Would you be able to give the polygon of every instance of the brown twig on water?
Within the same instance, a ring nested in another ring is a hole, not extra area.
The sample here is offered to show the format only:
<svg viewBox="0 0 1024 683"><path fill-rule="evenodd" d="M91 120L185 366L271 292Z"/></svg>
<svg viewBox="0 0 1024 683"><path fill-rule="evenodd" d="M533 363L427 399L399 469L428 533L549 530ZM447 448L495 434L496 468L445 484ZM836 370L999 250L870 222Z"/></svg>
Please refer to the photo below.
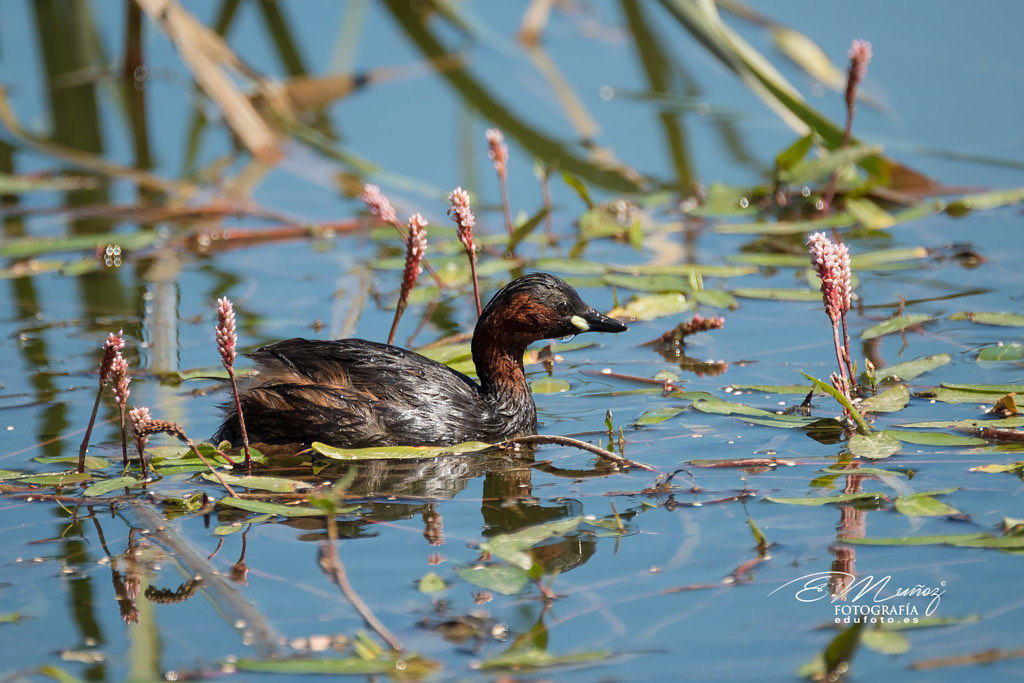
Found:
<svg viewBox="0 0 1024 683"><path fill-rule="evenodd" d="M238 498L236 492L227 484L213 465L206 459L187 435L182 427L176 423L167 420L155 419L141 420L135 431L138 438L145 438L158 433L166 433L173 436L186 445L213 474L229 495L234 498Z"/></svg>
<svg viewBox="0 0 1024 683"><path fill-rule="evenodd" d="M624 458L612 452L595 445L570 437L554 435L527 435L511 438L497 445L502 448L507 448L517 445L536 445L549 444L574 447L594 454L602 458L610 461L623 468L634 468L646 471L656 471L654 467Z"/></svg>
<svg viewBox="0 0 1024 683"><path fill-rule="evenodd" d="M99 371L99 384L91 413L80 448L78 467L78 473L84 473L85 458L98 410L103 391L109 378L114 357L126 345L122 336L123 330L116 333L110 333L103 346L104 352Z"/></svg>
<svg viewBox="0 0 1024 683"><path fill-rule="evenodd" d="M246 466L249 474L253 473L249 442L245 425L236 378L233 366L237 355L237 345L236 322L232 304L226 296L217 300L218 308L218 322L216 326L216 339L222 363L226 370L230 379L240 431L242 435Z"/></svg>
<svg viewBox="0 0 1024 683"><path fill-rule="evenodd" d="M323 571L328 574L352 606L368 626L374 631L395 651L401 651L403 648L400 642L383 624L374 614L349 583L345 569L336 551L337 531L333 517L329 516L327 520L328 540L320 544L320 564Z"/></svg>
<svg viewBox="0 0 1024 683"><path fill-rule="evenodd" d="M504 141L504 136L498 128L486 130L486 137L489 149L488 153L498 177L501 200L506 229L509 236L513 234L514 228L512 220L507 188L507 178L508 148Z"/></svg>
<svg viewBox="0 0 1024 683"><path fill-rule="evenodd" d="M399 321L407 306L409 296L422 269L421 264L424 258L427 247L426 227L428 223L418 212L409 217L408 226L408 233L406 239L406 258L400 292L392 325L388 337L387 343L393 346Z"/></svg>
<svg viewBox="0 0 1024 683"><path fill-rule="evenodd" d="M472 231L475 224L475 217L471 209L469 193L461 187L458 187L449 194L450 205L448 214L457 225L457 234L464 247L469 258L478 318L482 311L476 267L476 253L477 249L473 239Z"/></svg>
<svg viewBox="0 0 1024 683"><path fill-rule="evenodd" d="M868 65L872 57L872 48L869 42L859 39L854 40L848 53L850 63L845 94L845 100L847 115L841 146L842 149L848 146L851 138L853 120L855 111L857 90L866 75ZM838 178L838 170L834 170L830 177L829 183L822 197L822 209L827 213L830 209L834 198L835 188Z"/></svg>

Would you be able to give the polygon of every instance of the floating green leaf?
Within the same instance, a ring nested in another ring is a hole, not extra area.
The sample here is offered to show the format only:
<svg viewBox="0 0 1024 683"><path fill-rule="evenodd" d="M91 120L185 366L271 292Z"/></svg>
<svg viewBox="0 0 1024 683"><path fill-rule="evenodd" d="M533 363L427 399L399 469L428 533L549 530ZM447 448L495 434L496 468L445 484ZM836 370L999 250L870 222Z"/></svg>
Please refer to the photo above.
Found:
<svg viewBox="0 0 1024 683"><path fill-rule="evenodd" d="M1004 464L988 464L969 468L969 471L975 472L994 473L1019 472L1024 471L1024 462L1019 461L1014 463Z"/></svg>
<svg viewBox="0 0 1024 683"><path fill-rule="evenodd" d="M899 496L895 502L895 509L902 514L909 516L938 516L960 514L958 510L938 500L931 495L924 493L919 493L906 496ZM957 490L951 488L950 492Z"/></svg>
<svg viewBox="0 0 1024 683"><path fill-rule="evenodd" d="M999 419L968 419L956 421L936 421L909 423L897 425L901 427L923 429L957 429L969 431L975 431L979 429L988 427L995 428L1012 428L1024 425L1024 415Z"/></svg>
<svg viewBox="0 0 1024 683"><path fill-rule="evenodd" d="M893 546L949 545L959 547L973 547L997 549L1017 549L1024 548L1024 536L995 536L983 533L969 533L965 534L937 535L910 537L875 538L845 538L842 542L858 545Z"/></svg>
<svg viewBox="0 0 1024 683"><path fill-rule="evenodd" d="M337 460L378 460L427 459L447 455L482 451L494 446L483 442L468 442L446 447L424 447L402 446L359 448L339 448L318 442L314 442L310 445L314 451L326 457Z"/></svg>
<svg viewBox="0 0 1024 683"><path fill-rule="evenodd" d="M255 516L247 519L243 522L239 522L219 525L214 528L214 534L218 536L224 536L239 532L248 525L254 524L258 524L273 518L275 515L267 513Z"/></svg>
<svg viewBox="0 0 1024 683"><path fill-rule="evenodd" d="M896 219L872 200L865 197L848 197L845 202L845 208L857 221L860 225L869 230L883 230L896 224Z"/></svg>
<svg viewBox="0 0 1024 683"><path fill-rule="evenodd" d="M66 472L68 473L63 473L39 475L33 475L18 479L19 483L33 484L47 486L62 486L80 483L92 479L93 475L89 473Z"/></svg>
<svg viewBox="0 0 1024 683"><path fill-rule="evenodd" d="M808 289L759 288L735 288L730 291L736 297L741 298L761 300L790 301L800 301L804 302L821 300L821 296L820 292Z"/></svg>
<svg viewBox="0 0 1024 683"><path fill-rule="evenodd" d="M612 656L612 652L604 651L596 651L575 653L566 655L553 655L537 647L512 648L507 652L492 658L484 660L480 663L481 670L507 669L519 670L524 669L528 670L590 663L603 660Z"/></svg>
<svg viewBox="0 0 1024 683"><path fill-rule="evenodd" d="M942 366L951 362L950 354L942 353L895 364L875 371L876 380L880 382L886 380L912 380L924 373Z"/></svg>
<svg viewBox="0 0 1024 683"><path fill-rule="evenodd" d="M636 425L640 426L658 424L672 418L685 410L684 408L676 407L663 407L645 412L637 421Z"/></svg>
<svg viewBox="0 0 1024 683"><path fill-rule="evenodd" d="M865 252L851 256L851 267L855 270L870 270L894 263L926 259L929 255L927 250L923 247L913 247L909 248L895 248Z"/></svg>
<svg viewBox="0 0 1024 683"><path fill-rule="evenodd" d="M887 630L875 629L863 631L861 635L861 643L866 647L876 652L893 655L906 653L910 650L911 646L909 639L899 633Z"/></svg>
<svg viewBox="0 0 1024 683"><path fill-rule="evenodd" d="M941 386L936 389L919 392L918 396L951 404L968 403L978 403L983 404L994 403L1001 397L1010 391L991 390L980 388L969 388L974 385L957 385L953 386ZM1020 390L1022 386L1016 385L1014 390Z"/></svg>
<svg viewBox="0 0 1024 683"><path fill-rule="evenodd" d="M967 320L974 323L994 326L1017 327L1024 327L1024 315L1004 312L980 312L962 311L950 315L949 319L954 321Z"/></svg>
<svg viewBox="0 0 1024 683"><path fill-rule="evenodd" d="M310 484L306 482L281 478L261 476L234 476L227 474L220 474L221 478L230 486L284 493L304 492L312 488ZM202 478L210 482L219 483L218 477L209 472L202 474Z"/></svg>
<svg viewBox="0 0 1024 683"><path fill-rule="evenodd" d="M696 302L702 305L715 308L732 309L737 307L738 303L734 296L727 291L715 289L702 289L695 292L693 295Z"/></svg>
<svg viewBox="0 0 1024 683"><path fill-rule="evenodd" d="M811 390L811 385L752 385L732 384L731 387L736 390L757 392L771 395L775 394L782 395L807 395Z"/></svg>
<svg viewBox="0 0 1024 683"><path fill-rule="evenodd" d="M860 338L866 340L880 337L889 334L902 331L914 326L922 324L932 319L932 316L925 314L912 314L892 318L876 325L870 327L863 331Z"/></svg>
<svg viewBox="0 0 1024 683"><path fill-rule="evenodd" d="M219 500L218 505L236 508L257 513L278 515L288 517L302 517L323 516L323 511L313 508L279 504L247 499L227 497Z"/></svg>
<svg viewBox="0 0 1024 683"><path fill-rule="evenodd" d="M766 497L765 500L770 502L804 506L820 506L828 504L844 503L861 500L870 500L881 501L885 498L884 494L877 492L860 492L856 493L844 493L826 497L782 497L774 496Z"/></svg>
<svg viewBox="0 0 1024 683"><path fill-rule="evenodd" d="M531 391L536 394L548 394L565 392L570 390L571 386L568 380L561 378L546 376L530 382Z"/></svg>
<svg viewBox="0 0 1024 683"><path fill-rule="evenodd" d="M1003 344L999 344L985 347L980 350L978 354L978 361L985 362L1010 361L1019 361L1024 359L1024 344L1017 343Z"/></svg>
<svg viewBox="0 0 1024 683"><path fill-rule="evenodd" d="M902 410L909 402L910 395L907 387L903 384L899 384L879 394L865 399L858 404L859 409L863 412L896 412Z"/></svg>
<svg viewBox="0 0 1024 683"><path fill-rule="evenodd" d="M384 657L371 658L355 657L328 659L301 659L259 660L241 659L231 664L231 668L241 671L298 675L312 674L368 676L373 675L392 675L400 679L418 680L426 677L435 670L439 668L437 664L421 658L402 655L400 669L395 659Z"/></svg>
<svg viewBox="0 0 1024 683"><path fill-rule="evenodd" d="M848 443L848 450L855 456L871 459L881 459L889 457L900 451L902 447L900 441L885 432L877 432L869 434L853 434Z"/></svg>
<svg viewBox="0 0 1024 683"><path fill-rule="evenodd" d="M578 516L532 526L510 533L497 535L480 544L481 551L491 553L495 556L522 570L528 570L534 562L524 551L550 538L564 535L573 531L582 524L600 525L600 522Z"/></svg>
<svg viewBox="0 0 1024 683"><path fill-rule="evenodd" d="M463 567L456 569L456 574L464 580L487 590L495 591L505 595L513 595L518 593L529 583L529 576L525 571L508 565L496 565L494 566L485 566Z"/></svg>
<svg viewBox="0 0 1024 683"><path fill-rule="evenodd" d="M626 305L617 307L607 314L611 317L640 321L646 321L682 313L692 309L694 304L681 293L675 292L639 297L634 299Z"/></svg>
<svg viewBox="0 0 1024 683"><path fill-rule="evenodd" d="M96 497L117 490L121 490L144 483L143 480L128 476L101 481L88 487L83 491L83 495L89 497Z"/></svg>
<svg viewBox="0 0 1024 683"><path fill-rule="evenodd" d="M978 446L988 444L984 439L963 435L957 435L939 432L933 432L898 430L882 430L883 433L902 442L921 445L953 447L968 446Z"/></svg>
<svg viewBox="0 0 1024 683"><path fill-rule="evenodd" d="M1001 190L965 196L948 204L945 209L948 214L955 217L960 217L974 210L987 210L1017 204L1024 201L1024 187L1010 190Z"/></svg>
<svg viewBox="0 0 1024 683"><path fill-rule="evenodd" d="M442 578L434 572L429 572L421 577L418 583L418 590L422 593L436 593L446 590L448 587Z"/></svg>
<svg viewBox="0 0 1024 683"><path fill-rule="evenodd" d="M681 292L689 286L686 278L673 275L631 275L615 273L610 273L602 277L606 284L634 291L655 292Z"/></svg>
<svg viewBox="0 0 1024 683"><path fill-rule="evenodd" d="M72 464L77 465L79 458L78 456L39 456L31 459L35 462L42 464ZM103 469L110 465L110 460L102 457L87 455L84 459L84 465L86 469L94 470Z"/></svg>

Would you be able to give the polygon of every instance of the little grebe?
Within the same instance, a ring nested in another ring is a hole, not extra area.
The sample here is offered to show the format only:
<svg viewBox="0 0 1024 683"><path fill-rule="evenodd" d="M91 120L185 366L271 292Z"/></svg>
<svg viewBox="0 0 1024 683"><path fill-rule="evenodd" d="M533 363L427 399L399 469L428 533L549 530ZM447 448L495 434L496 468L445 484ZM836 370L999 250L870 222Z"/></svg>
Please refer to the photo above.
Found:
<svg viewBox="0 0 1024 683"><path fill-rule="evenodd" d="M480 383L442 364L403 348L357 339L329 341L290 339L260 348L251 355L257 369L241 389L240 401L250 441L269 443L325 442L340 447L403 445L449 445L472 440L493 441L535 432L536 410L523 370L523 356L528 344L542 339L565 337L588 331L620 333L628 327L588 306L570 285L551 274L535 273L517 279L500 290L483 309L472 338L472 356ZM225 407L228 415L213 439L242 442L233 401Z"/></svg>

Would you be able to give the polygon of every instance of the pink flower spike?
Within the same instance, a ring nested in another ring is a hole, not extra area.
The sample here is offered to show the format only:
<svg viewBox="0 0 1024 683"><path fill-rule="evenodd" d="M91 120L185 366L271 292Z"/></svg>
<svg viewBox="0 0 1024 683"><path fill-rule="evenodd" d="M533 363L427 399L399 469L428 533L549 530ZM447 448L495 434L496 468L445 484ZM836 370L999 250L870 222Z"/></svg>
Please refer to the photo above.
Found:
<svg viewBox="0 0 1024 683"><path fill-rule="evenodd" d="M475 218L471 210L469 194L462 187L458 187L449 194L450 207L448 213L457 226L457 234L464 246L470 261L471 272L474 288L474 294L478 317L481 313L482 309L479 292L479 287L476 269L476 247L473 239L472 230L475 224Z"/></svg>
<svg viewBox="0 0 1024 683"><path fill-rule="evenodd" d="M123 329L116 333L110 333L103 345L104 353L100 369L100 384L105 385L109 377L111 370L111 365L115 357L125 346L125 341L123 338Z"/></svg>
<svg viewBox="0 0 1024 683"><path fill-rule="evenodd" d="M824 306L829 317L835 324L851 308L852 302L851 270L849 252L845 244L836 244L822 232L816 232L810 236L807 243L813 267L820 279Z"/></svg>
<svg viewBox="0 0 1024 683"><path fill-rule="evenodd" d="M134 408L129 411L128 416L131 424L136 444L141 456L148 441L148 436L144 435L140 433L145 425L152 419L148 407L142 407L140 408Z"/></svg>
<svg viewBox="0 0 1024 683"><path fill-rule="evenodd" d="M503 133L499 129L493 128L486 131L486 138L488 142L489 150L488 156L492 161L494 167L501 180L507 177L508 148L504 141Z"/></svg>
<svg viewBox="0 0 1024 683"><path fill-rule="evenodd" d="M872 58L872 47L870 42L856 38L852 43L848 56L851 61L849 75L850 80L859 83L866 77L867 68Z"/></svg>
<svg viewBox="0 0 1024 683"><path fill-rule="evenodd" d="M113 384L113 391L117 402L123 411L127 403L128 398L130 394L130 378L128 375L128 364L120 352L116 351L112 362L110 371Z"/></svg>
<svg viewBox="0 0 1024 683"><path fill-rule="evenodd" d="M364 203L369 211L383 222L398 225L397 215L390 202L377 185L369 184L365 184L363 194L359 197Z"/></svg>
<svg viewBox="0 0 1024 683"><path fill-rule="evenodd" d="M473 254L476 250L472 234L472 230L475 225L475 217L471 209L469 193L461 187L458 187L449 194L450 207L447 213L456 224L459 238L469 253Z"/></svg>
<svg viewBox="0 0 1024 683"><path fill-rule="evenodd" d="M229 370L233 368L233 364L237 356L237 345L236 322L233 306L227 297L218 299L218 322L216 326L216 336L218 348L224 367Z"/></svg>

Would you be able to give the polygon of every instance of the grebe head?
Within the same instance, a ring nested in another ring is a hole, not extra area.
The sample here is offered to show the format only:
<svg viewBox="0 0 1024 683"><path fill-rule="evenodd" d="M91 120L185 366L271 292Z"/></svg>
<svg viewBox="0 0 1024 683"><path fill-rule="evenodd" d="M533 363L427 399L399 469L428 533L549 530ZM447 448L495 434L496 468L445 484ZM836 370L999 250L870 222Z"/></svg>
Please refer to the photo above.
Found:
<svg viewBox="0 0 1024 683"><path fill-rule="evenodd" d="M495 327L503 333L522 339L528 343L543 339L568 337L587 331L619 333L628 329L626 325L602 314L584 302L574 288L558 277L544 273L533 273L522 277L507 285L496 294L483 310L477 329L485 325Z"/></svg>

